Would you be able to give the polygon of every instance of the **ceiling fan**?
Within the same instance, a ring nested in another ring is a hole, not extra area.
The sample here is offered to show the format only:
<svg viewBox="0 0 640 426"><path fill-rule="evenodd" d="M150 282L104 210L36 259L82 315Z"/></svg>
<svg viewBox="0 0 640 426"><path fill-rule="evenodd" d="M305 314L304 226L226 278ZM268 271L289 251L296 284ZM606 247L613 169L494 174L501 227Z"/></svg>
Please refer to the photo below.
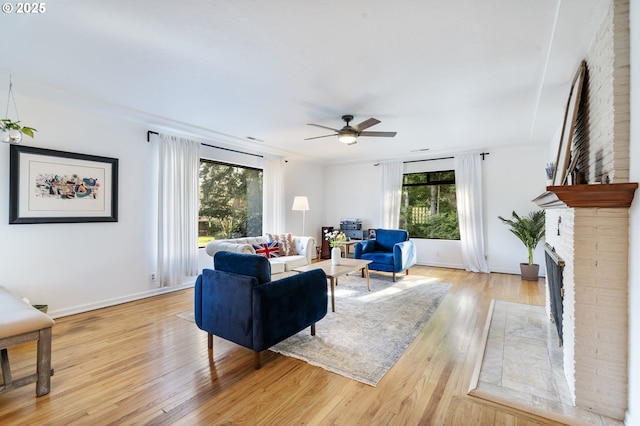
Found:
<svg viewBox="0 0 640 426"><path fill-rule="evenodd" d="M353 115L343 115L341 118L347 123L342 129L336 129L317 124L309 123L307 124L336 132L332 134L308 138L304 140L309 140L333 136L337 135L340 142L350 145L357 143L357 139L359 136L382 137L393 137L398 133L396 132L364 131L366 129L380 123L381 121L374 118L370 118L356 125L352 126L348 123L353 120Z"/></svg>

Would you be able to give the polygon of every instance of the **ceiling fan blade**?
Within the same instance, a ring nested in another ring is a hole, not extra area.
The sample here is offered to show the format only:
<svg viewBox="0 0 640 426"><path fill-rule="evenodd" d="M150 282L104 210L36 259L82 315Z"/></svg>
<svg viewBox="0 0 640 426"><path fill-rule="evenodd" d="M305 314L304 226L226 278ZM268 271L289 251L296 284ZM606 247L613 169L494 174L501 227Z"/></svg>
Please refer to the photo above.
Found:
<svg viewBox="0 0 640 426"><path fill-rule="evenodd" d="M361 132L360 131L359 136L380 137L395 137L397 133L398 132L392 132L372 131L364 131L366 132Z"/></svg>
<svg viewBox="0 0 640 426"><path fill-rule="evenodd" d="M317 124L309 123L308 124L308 125L317 127L329 130L331 130L337 133L340 130L329 127Z"/></svg>
<svg viewBox="0 0 640 426"><path fill-rule="evenodd" d="M314 137L306 138L303 140L310 140L322 138L328 137L332 137L338 135L336 134L332 134L330 135L326 135Z"/></svg>
<svg viewBox="0 0 640 426"><path fill-rule="evenodd" d="M357 125L351 127L353 127L357 131L359 132L363 130L373 126L380 123L381 121L374 118L370 118L366 120Z"/></svg>

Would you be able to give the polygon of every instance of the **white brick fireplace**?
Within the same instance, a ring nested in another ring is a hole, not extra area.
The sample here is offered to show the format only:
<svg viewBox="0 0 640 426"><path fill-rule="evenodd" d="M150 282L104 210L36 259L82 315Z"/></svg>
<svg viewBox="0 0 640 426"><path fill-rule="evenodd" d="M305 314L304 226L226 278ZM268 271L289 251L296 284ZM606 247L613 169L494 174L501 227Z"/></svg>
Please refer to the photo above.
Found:
<svg viewBox="0 0 640 426"><path fill-rule="evenodd" d="M577 207L547 209L547 241L564 261L563 284L564 288L563 343L564 371L576 406L615 419L623 420L627 404L628 338L628 208Z"/></svg>
<svg viewBox="0 0 640 426"><path fill-rule="evenodd" d="M564 371L576 406L618 420L624 419L628 398L628 307L629 207L637 185L629 181L629 0L614 0L586 57L587 70L572 149L581 155L577 166L585 175L588 185L553 187L536 199L538 204L546 209L546 241L564 261L563 342Z"/></svg>

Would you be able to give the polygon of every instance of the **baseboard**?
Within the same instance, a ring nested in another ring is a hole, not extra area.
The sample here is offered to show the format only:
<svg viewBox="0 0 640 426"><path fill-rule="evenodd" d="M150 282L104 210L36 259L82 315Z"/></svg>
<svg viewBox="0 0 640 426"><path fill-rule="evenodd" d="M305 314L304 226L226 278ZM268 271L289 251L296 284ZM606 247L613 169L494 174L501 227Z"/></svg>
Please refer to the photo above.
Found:
<svg viewBox="0 0 640 426"><path fill-rule="evenodd" d="M421 262L417 262L416 265L430 267L437 267L453 269L465 269L463 265L458 264L440 263L433 262L427 263Z"/></svg>
<svg viewBox="0 0 640 426"><path fill-rule="evenodd" d="M491 272L494 273L500 273L514 275L520 275L520 270L506 269L500 269L502 268L494 269L492 267ZM542 270L539 276L539 278L544 278L546 277L545 273L541 273L543 272Z"/></svg>
<svg viewBox="0 0 640 426"><path fill-rule="evenodd" d="M57 310L49 311L48 315L54 319L104 308L151 297L172 292L181 290L195 286L195 281L191 281L182 284L181 286L166 287L153 289L142 292L94 302L87 304L74 306Z"/></svg>
<svg viewBox="0 0 640 426"><path fill-rule="evenodd" d="M456 264L443 263L431 262L427 263L419 262L415 265L430 267L437 267L453 269L465 269L464 265ZM491 269L491 273L501 273L513 275L520 275L520 270L495 269ZM538 278L545 278L545 274L541 274Z"/></svg>

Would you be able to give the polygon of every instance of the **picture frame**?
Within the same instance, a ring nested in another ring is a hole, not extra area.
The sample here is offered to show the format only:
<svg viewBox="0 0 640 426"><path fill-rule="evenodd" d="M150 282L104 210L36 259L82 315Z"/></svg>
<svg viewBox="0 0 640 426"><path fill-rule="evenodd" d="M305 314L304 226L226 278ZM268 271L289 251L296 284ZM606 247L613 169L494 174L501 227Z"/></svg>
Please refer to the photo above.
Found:
<svg viewBox="0 0 640 426"><path fill-rule="evenodd" d="M561 133L561 137L556 158L556 165L552 181L554 186L564 185L567 179L569 162L578 111L586 69L586 62L582 61L573 79L565 110L564 120Z"/></svg>
<svg viewBox="0 0 640 426"><path fill-rule="evenodd" d="M90 222L118 222L118 159L106 157L16 145L10 145L9 224L73 223Z"/></svg>

